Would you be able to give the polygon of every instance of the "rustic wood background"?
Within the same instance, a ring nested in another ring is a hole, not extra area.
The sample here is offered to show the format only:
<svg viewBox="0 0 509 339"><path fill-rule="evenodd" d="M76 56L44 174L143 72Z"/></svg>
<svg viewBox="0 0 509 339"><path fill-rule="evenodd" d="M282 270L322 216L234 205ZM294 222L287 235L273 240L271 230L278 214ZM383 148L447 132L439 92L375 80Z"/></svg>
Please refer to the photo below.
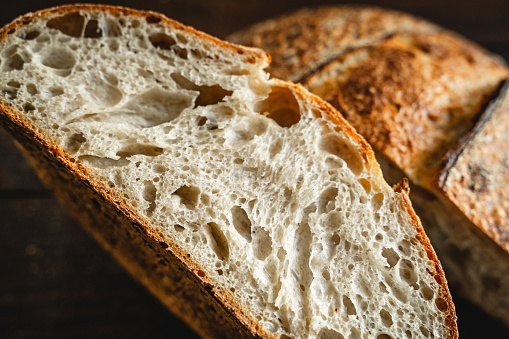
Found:
<svg viewBox="0 0 509 339"><path fill-rule="evenodd" d="M0 131L0 338L95 338L109 337L120 338L192 338L197 337L187 327L174 317L140 285L129 277L56 202L35 176L5 131ZM142 1L109 1L113 4L162 12L170 17L214 35L221 37L255 22L305 6L341 3L340 1L270 0L245 1L238 0L146 0ZM509 60L509 2L501 0L474 1L470 0L432 0L426 1L382 0L361 2L405 11L428 19L464 35ZM452 292L457 308L461 338L509 338L509 330ZM4 2L0 14L0 26L27 12L60 4L65 2L45 0L24 0Z"/></svg>

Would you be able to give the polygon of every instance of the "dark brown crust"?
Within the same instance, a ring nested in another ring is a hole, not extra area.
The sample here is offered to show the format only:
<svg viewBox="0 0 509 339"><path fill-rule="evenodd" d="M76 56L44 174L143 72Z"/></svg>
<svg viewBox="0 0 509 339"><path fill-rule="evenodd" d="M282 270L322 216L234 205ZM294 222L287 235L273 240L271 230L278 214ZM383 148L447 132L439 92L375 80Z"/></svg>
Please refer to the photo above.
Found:
<svg viewBox="0 0 509 339"><path fill-rule="evenodd" d="M506 83L500 92L499 96L491 102L472 131L458 142L456 146L446 156L436 185L469 219L503 249L509 254L509 194L507 190L509 186L509 176L507 172L509 165L509 153L507 149L509 142L509 83Z"/></svg>

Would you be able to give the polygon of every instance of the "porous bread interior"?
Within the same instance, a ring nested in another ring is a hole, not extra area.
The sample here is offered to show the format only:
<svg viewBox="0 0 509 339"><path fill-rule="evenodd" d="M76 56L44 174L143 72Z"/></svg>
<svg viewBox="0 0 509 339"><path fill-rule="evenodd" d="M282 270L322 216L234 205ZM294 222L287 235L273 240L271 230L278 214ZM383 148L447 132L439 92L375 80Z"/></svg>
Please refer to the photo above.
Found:
<svg viewBox="0 0 509 339"><path fill-rule="evenodd" d="M184 30L161 24L152 17L115 17L104 12L84 11L47 20L40 19L21 28L2 43L0 60L2 97L75 160L87 166L90 173L124 198L137 213L148 220L150 230L187 255L186 259L199 267L198 276L212 283L220 296L230 298L266 331L279 337L312 338L440 338L447 337L446 302L439 293L440 287L432 274L435 263L429 258L402 200L381 178L377 167L366 162L361 145L351 135L322 115L316 104L289 85L269 79L263 71L264 62L245 58Z"/></svg>

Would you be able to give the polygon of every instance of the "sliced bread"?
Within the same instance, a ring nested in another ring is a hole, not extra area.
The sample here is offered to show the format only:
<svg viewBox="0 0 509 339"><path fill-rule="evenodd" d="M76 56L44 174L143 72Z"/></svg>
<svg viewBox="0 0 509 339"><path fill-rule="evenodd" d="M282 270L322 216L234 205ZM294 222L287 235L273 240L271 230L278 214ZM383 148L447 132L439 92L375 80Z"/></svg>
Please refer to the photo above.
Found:
<svg viewBox="0 0 509 339"><path fill-rule="evenodd" d="M441 267L410 203L405 180L393 189L385 182L369 144L328 104L296 84L269 78L264 70L270 59L263 51L228 44L154 13L100 5L76 5L53 8L24 16L0 30L0 123L15 137L44 181L109 251L175 313L205 338L367 338L457 338L455 311Z"/></svg>
<svg viewBox="0 0 509 339"><path fill-rule="evenodd" d="M387 180L395 184L405 175L413 182L412 199L451 282L464 296L509 325L509 199L506 188L508 180L506 169L509 164L508 132L507 91L499 89L509 73L503 60L461 37L426 21L398 12L369 7L336 6L316 9L305 9L259 24L230 36L231 41L261 48L267 51L275 61L268 69L273 76L299 81L308 89L330 102L373 146Z"/></svg>

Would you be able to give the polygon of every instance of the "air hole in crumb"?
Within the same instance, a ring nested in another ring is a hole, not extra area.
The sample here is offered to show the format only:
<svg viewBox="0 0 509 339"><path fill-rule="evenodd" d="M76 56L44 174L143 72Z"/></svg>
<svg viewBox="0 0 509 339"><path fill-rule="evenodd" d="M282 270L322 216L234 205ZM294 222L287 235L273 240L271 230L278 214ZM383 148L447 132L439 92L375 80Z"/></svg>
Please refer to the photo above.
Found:
<svg viewBox="0 0 509 339"><path fill-rule="evenodd" d="M78 151L83 143L87 140L83 134L81 133L76 133L72 135L68 138L67 145L66 147L69 152L73 153Z"/></svg>
<svg viewBox="0 0 509 339"><path fill-rule="evenodd" d="M280 153L283 147L283 143L281 139L277 139L270 145L269 152L269 158L272 158L279 153Z"/></svg>
<svg viewBox="0 0 509 339"><path fill-rule="evenodd" d="M383 248L382 252L382 256L387 259L387 262L390 268L394 267L398 262L400 258L398 254L391 248Z"/></svg>
<svg viewBox="0 0 509 339"><path fill-rule="evenodd" d="M344 339L344 336L340 333L334 330L326 328L322 328L318 334L316 338L319 339Z"/></svg>
<svg viewBox="0 0 509 339"><path fill-rule="evenodd" d="M330 133L323 136L322 137L319 142L319 149L323 151L331 154L345 161L348 167L355 175L359 175L363 169L363 161L358 152L354 149L352 144L348 141L339 135L335 133Z"/></svg>
<svg viewBox="0 0 509 339"><path fill-rule="evenodd" d="M387 334L381 334L377 336L377 339L392 339L392 336L391 336Z"/></svg>
<svg viewBox="0 0 509 339"><path fill-rule="evenodd" d="M331 277L330 278L330 273L328 271L324 271L322 272L322 276L325 280L329 281Z"/></svg>
<svg viewBox="0 0 509 339"><path fill-rule="evenodd" d="M21 86L21 84L19 82L15 81L10 81L6 84L9 86L15 88L20 88Z"/></svg>
<svg viewBox="0 0 509 339"><path fill-rule="evenodd" d="M354 328L352 328L348 337L348 339L361 339L361 336L358 330Z"/></svg>
<svg viewBox="0 0 509 339"><path fill-rule="evenodd" d="M343 298L343 305L345 306L347 313L347 315L355 315L357 314L355 306L351 300L348 296L344 295Z"/></svg>
<svg viewBox="0 0 509 339"><path fill-rule="evenodd" d="M181 33L177 33L176 36L177 39L180 43L185 44L188 42L187 38L182 34Z"/></svg>
<svg viewBox="0 0 509 339"><path fill-rule="evenodd" d="M205 272L201 271L203 270L198 270L197 273L198 276L202 278L205 277Z"/></svg>
<svg viewBox="0 0 509 339"><path fill-rule="evenodd" d="M156 206L155 202L157 195L157 190L155 186L152 181L147 180L143 182L143 190L142 194L144 199L148 202L149 202L149 208L146 210L149 214L153 212Z"/></svg>
<svg viewBox="0 0 509 339"><path fill-rule="evenodd" d="M430 331L423 326L420 326L420 330L422 334L426 337L428 337L430 333L428 332Z"/></svg>
<svg viewBox="0 0 509 339"><path fill-rule="evenodd" d="M56 70L58 75L65 76L70 74L70 71L74 66L76 62L73 53L65 48L59 47L52 47L43 52L43 56L41 60L42 64L55 70Z"/></svg>
<svg viewBox="0 0 509 339"><path fill-rule="evenodd" d="M241 206L235 206L231 208L232 223L234 227L241 236L245 238L248 242L252 242L251 227L251 221L247 213Z"/></svg>
<svg viewBox="0 0 509 339"><path fill-rule="evenodd" d="M231 96L233 92L225 89L218 85L206 86L208 85L198 85L189 80L183 76L177 73L172 73L170 76L179 86L187 90L198 91L199 95L196 99L195 106L204 106L213 105L223 101L226 96Z"/></svg>
<svg viewBox="0 0 509 339"><path fill-rule="evenodd" d="M150 15L145 18L147 23L152 24L159 23L162 19L159 17L154 15Z"/></svg>
<svg viewBox="0 0 509 339"><path fill-rule="evenodd" d="M344 222L344 218L342 214L340 212L336 211L332 211L327 214L325 219L324 222L324 226L325 226L330 229L336 229L341 226Z"/></svg>
<svg viewBox="0 0 509 339"><path fill-rule="evenodd" d="M440 297L437 297L435 301L435 303L438 309L442 312L446 312L448 308L448 306L447 302L444 298Z"/></svg>
<svg viewBox="0 0 509 339"><path fill-rule="evenodd" d="M27 91L30 95L34 95L38 93L38 91L36 85L32 83L30 83L26 85Z"/></svg>
<svg viewBox="0 0 509 339"><path fill-rule="evenodd" d="M107 119L113 121L124 122L127 118L138 126L145 127L154 127L171 121L175 119L187 108L192 106L193 95L167 91L156 87L139 94L127 102L123 108L118 112L114 112L107 115Z"/></svg>
<svg viewBox="0 0 509 339"><path fill-rule="evenodd" d="M191 49L191 53L193 57L197 59L201 59L205 57L202 51L201 51L197 49Z"/></svg>
<svg viewBox="0 0 509 339"><path fill-rule="evenodd" d="M402 279L403 280L414 289L417 290L419 286L417 284L417 275L414 269L412 262L407 259L402 259L399 265L399 274Z"/></svg>
<svg viewBox="0 0 509 339"><path fill-rule="evenodd" d="M421 288L420 289L422 297L426 300L430 300L433 299L434 295L434 293L432 289L427 286L424 282L421 282L420 284Z"/></svg>
<svg viewBox="0 0 509 339"><path fill-rule="evenodd" d="M369 181L369 180L362 178L358 180L358 181L366 192L366 193L370 193L371 191L371 185Z"/></svg>
<svg viewBox="0 0 509 339"><path fill-rule="evenodd" d="M375 212L379 210L383 204L384 199L384 195L381 193L376 193L371 199L371 204Z"/></svg>
<svg viewBox="0 0 509 339"><path fill-rule="evenodd" d="M45 91L46 98L47 97L49 98L57 96L64 94L64 92L63 88L59 87L52 87Z"/></svg>
<svg viewBox="0 0 509 339"><path fill-rule="evenodd" d="M54 18L49 20L46 25L49 29L50 28L56 29L65 34L72 37L79 37L81 36L85 20L83 16L76 12L70 13L63 16Z"/></svg>
<svg viewBox="0 0 509 339"><path fill-rule="evenodd" d="M202 117L197 118L197 126L204 126L208 120L206 117L202 116Z"/></svg>
<svg viewBox="0 0 509 339"><path fill-rule="evenodd" d="M34 30L35 31L31 31L25 34L23 37L24 40L33 40L37 38L40 34L40 31Z"/></svg>
<svg viewBox="0 0 509 339"><path fill-rule="evenodd" d="M182 59L187 60L188 58L188 54L187 50L178 46L174 46L172 49L175 53L176 55Z"/></svg>
<svg viewBox="0 0 509 339"><path fill-rule="evenodd" d="M192 186L182 186L173 193L173 195L175 195L179 197L180 198L180 202L184 205L189 209L194 209L197 205L199 200L200 192L201 192L199 188Z"/></svg>
<svg viewBox="0 0 509 339"><path fill-rule="evenodd" d="M329 212L335 209L335 202L336 198L338 195L338 189L335 187L330 187L326 189L320 194L320 195L317 200L317 205L318 213L320 214Z"/></svg>
<svg viewBox="0 0 509 339"><path fill-rule="evenodd" d="M87 76L83 88L82 93L87 100L96 102L103 106L114 106L122 100L123 94L118 87L118 78L114 74L103 72L100 73L96 72L90 72Z"/></svg>
<svg viewBox="0 0 509 339"><path fill-rule="evenodd" d="M35 106L34 106L30 103L25 103L24 107L23 105L23 110L28 113L29 112L33 111L35 110Z"/></svg>
<svg viewBox="0 0 509 339"><path fill-rule="evenodd" d="M143 155L153 157L160 155L164 152L164 149L157 146L148 145L140 144L133 144L125 146L115 154L121 157L130 157L136 155Z"/></svg>
<svg viewBox="0 0 509 339"><path fill-rule="evenodd" d="M284 262L285 258L286 258L287 254L286 250L282 247L280 247L277 253L277 257L280 262Z"/></svg>
<svg viewBox="0 0 509 339"><path fill-rule="evenodd" d="M405 239L403 239L400 243L398 247L399 251L405 255L410 255L411 250L412 246L411 242Z"/></svg>
<svg viewBox="0 0 509 339"><path fill-rule="evenodd" d="M268 231L261 227L254 228L252 236L253 238L252 244L254 253L256 258L263 261L268 257L272 251L272 240Z"/></svg>
<svg viewBox="0 0 509 339"><path fill-rule="evenodd" d="M120 26L121 22L118 22L112 19L106 19L104 23L104 30L105 30L104 34L109 37L117 37L122 35L122 30Z"/></svg>
<svg viewBox="0 0 509 339"><path fill-rule="evenodd" d="M122 158L117 160L105 157L101 157L90 155L79 156L79 160L84 162L92 166L104 169L111 167L120 167L125 166L129 164L128 160Z"/></svg>
<svg viewBox="0 0 509 339"><path fill-rule="evenodd" d="M331 238L331 241L332 245L336 246L339 245L340 241L341 240L339 235L336 233L334 233Z"/></svg>
<svg viewBox="0 0 509 339"><path fill-rule="evenodd" d="M393 320L391 314L387 311L383 309L380 312L380 316L381 320L385 327L389 327L392 326L393 322Z"/></svg>
<svg viewBox="0 0 509 339"><path fill-rule="evenodd" d="M227 239L219 225L213 222L207 224L208 231L207 234L209 237L208 242L211 246L213 250L220 260L227 260L229 256L229 248Z"/></svg>
<svg viewBox="0 0 509 339"><path fill-rule="evenodd" d="M275 122L282 127L290 127L300 121L300 106L294 94L290 89L283 87L278 87L274 86L269 94L268 98L256 104L255 109L258 113L259 112Z"/></svg>
<svg viewBox="0 0 509 339"><path fill-rule="evenodd" d="M19 70L23 69L23 66L25 62L23 58L18 54L14 54L7 59L2 68L3 71L7 72L15 70Z"/></svg>
<svg viewBox="0 0 509 339"><path fill-rule="evenodd" d="M103 36L102 30L99 26L99 24L97 20L90 20L87 24L85 28L84 35L85 38L99 38Z"/></svg>
<svg viewBox="0 0 509 339"><path fill-rule="evenodd" d="M176 42L174 38L166 34L162 33L161 33L150 34L149 39L150 41L154 47L162 49L167 50L171 49L171 47L175 46Z"/></svg>
<svg viewBox="0 0 509 339"><path fill-rule="evenodd" d="M183 226L176 224L175 223L174 228L177 232L183 232L185 229Z"/></svg>
<svg viewBox="0 0 509 339"><path fill-rule="evenodd" d="M156 173L160 174L165 172L169 169L165 166L160 164L155 164L153 168Z"/></svg>

